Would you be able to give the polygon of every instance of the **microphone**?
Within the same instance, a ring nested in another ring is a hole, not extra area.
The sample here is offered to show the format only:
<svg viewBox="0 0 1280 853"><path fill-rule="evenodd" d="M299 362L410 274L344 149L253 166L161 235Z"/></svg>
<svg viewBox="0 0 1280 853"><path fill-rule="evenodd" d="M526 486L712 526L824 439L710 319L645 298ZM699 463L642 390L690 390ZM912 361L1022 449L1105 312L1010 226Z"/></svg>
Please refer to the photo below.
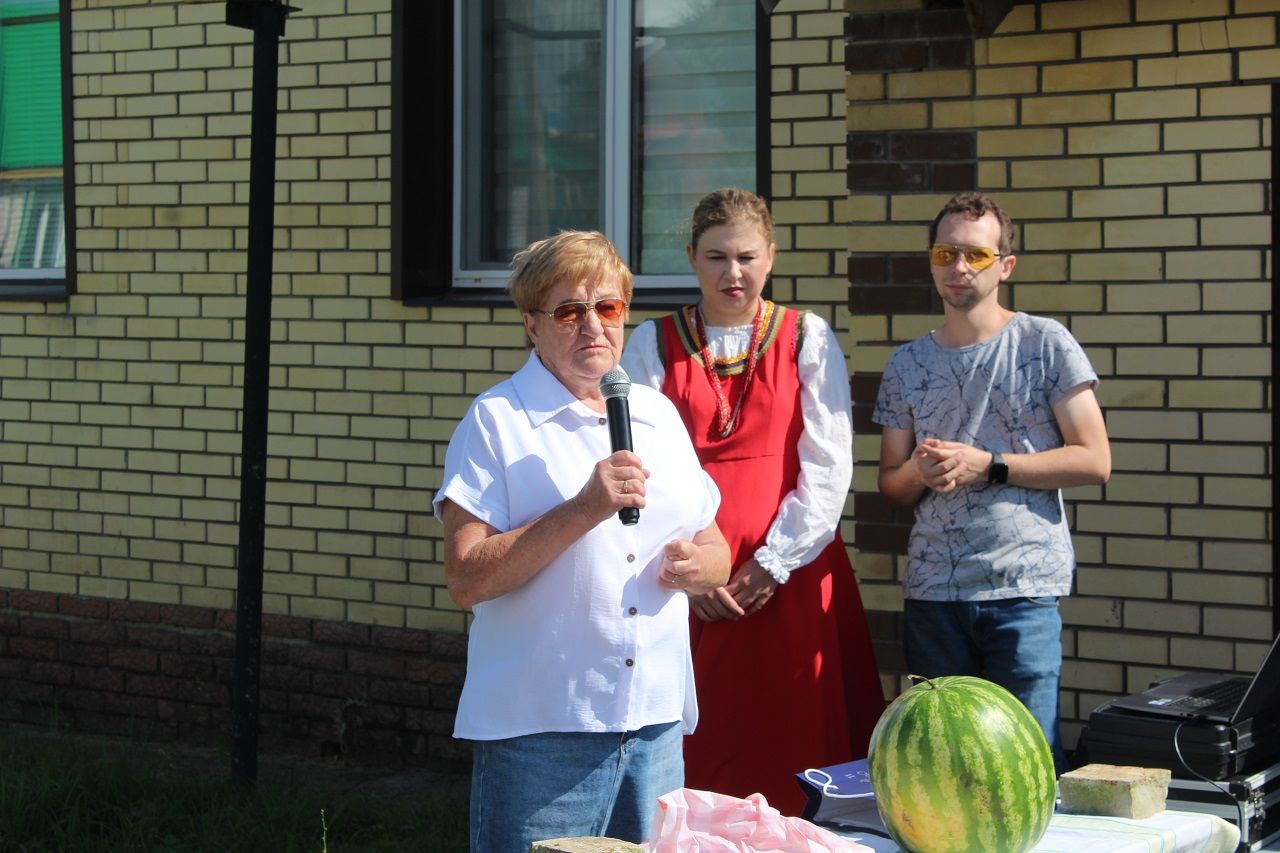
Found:
<svg viewBox="0 0 1280 853"><path fill-rule="evenodd" d="M606 410L612 453L621 450L633 451L632 444L628 398L631 386L631 382L625 371L619 366L606 373L602 378L600 384L601 391L606 403ZM621 523L628 526L636 524L639 518L639 507L624 507L617 513Z"/></svg>

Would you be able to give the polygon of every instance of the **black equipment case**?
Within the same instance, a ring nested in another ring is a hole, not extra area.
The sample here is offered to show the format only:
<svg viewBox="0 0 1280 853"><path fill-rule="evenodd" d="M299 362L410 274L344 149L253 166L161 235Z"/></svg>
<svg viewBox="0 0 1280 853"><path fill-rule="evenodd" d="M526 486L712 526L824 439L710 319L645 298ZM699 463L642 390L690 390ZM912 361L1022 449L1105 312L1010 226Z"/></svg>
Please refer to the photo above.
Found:
<svg viewBox="0 0 1280 853"><path fill-rule="evenodd" d="M1108 702L1093 711L1081 736L1077 752L1077 765L1091 762L1170 769L1174 778L1194 779L1195 775L1185 768L1175 749L1175 734L1182 757L1191 770L1216 781L1258 772L1280 761L1280 716L1255 717L1232 724L1189 721L1130 712L1114 708Z"/></svg>
<svg viewBox="0 0 1280 853"><path fill-rule="evenodd" d="M1247 851L1280 850L1280 762L1253 774L1233 776L1216 784L1195 779L1174 778L1170 781L1166 806L1172 810L1215 814L1228 822L1241 827L1241 841L1236 853Z"/></svg>

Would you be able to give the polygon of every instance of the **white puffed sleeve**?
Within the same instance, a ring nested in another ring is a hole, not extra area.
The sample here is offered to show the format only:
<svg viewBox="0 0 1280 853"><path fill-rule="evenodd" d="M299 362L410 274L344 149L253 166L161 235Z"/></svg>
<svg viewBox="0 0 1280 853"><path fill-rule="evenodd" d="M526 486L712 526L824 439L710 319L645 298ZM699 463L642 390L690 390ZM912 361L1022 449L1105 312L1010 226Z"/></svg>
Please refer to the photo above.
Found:
<svg viewBox="0 0 1280 853"><path fill-rule="evenodd" d="M844 355L829 323L810 311L804 314L804 337L798 360L803 428L798 448L800 472L796 488L783 498L763 545L754 555L761 566L780 582L785 582L791 571L811 562L835 537L853 475L852 439L853 435L849 379Z"/></svg>
<svg viewBox="0 0 1280 853"><path fill-rule="evenodd" d="M660 391L665 377L665 369L659 356L657 341L657 323L653 321L645 321L633 330L627 340L620 361L621 366L633 383L643 384Z"/></svg>

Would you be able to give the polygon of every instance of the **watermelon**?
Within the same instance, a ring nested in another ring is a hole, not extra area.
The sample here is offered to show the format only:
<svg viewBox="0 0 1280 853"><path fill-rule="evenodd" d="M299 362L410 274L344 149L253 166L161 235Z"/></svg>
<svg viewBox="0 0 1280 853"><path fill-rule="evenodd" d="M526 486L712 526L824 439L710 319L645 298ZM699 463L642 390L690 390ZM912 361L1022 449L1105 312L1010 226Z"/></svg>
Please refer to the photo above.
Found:
<svg viewBox="0 0 1280 853"><path fill-rule="evenodd" d="M1019 700L1001 686L974 676L950 676L928 679L910 676L920 681L895 699L879 719L869 743L869 771L880 815L897 845L913 853L1024 853L1038 842L1048 825L1056 799L1054 764L1048 742L1034 717Z"/></svg>

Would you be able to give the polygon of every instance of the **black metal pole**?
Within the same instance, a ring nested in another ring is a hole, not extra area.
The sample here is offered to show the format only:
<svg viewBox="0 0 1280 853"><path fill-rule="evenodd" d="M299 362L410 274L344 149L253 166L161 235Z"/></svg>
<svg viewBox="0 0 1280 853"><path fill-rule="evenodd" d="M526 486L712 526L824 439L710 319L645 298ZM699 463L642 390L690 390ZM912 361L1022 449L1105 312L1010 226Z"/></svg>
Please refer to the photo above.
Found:
<svg viewBox="0 0 1280 853"><path fill-rule="evenodd" d="M241 479L237 588L236 653L233 681L233 781L251 787L257 780L259 689L269 394L271 296L273 261L275 150L277 128L278 46L290 8L272 0L227 0L226 23L254 31L243 397Z"/></svg>

